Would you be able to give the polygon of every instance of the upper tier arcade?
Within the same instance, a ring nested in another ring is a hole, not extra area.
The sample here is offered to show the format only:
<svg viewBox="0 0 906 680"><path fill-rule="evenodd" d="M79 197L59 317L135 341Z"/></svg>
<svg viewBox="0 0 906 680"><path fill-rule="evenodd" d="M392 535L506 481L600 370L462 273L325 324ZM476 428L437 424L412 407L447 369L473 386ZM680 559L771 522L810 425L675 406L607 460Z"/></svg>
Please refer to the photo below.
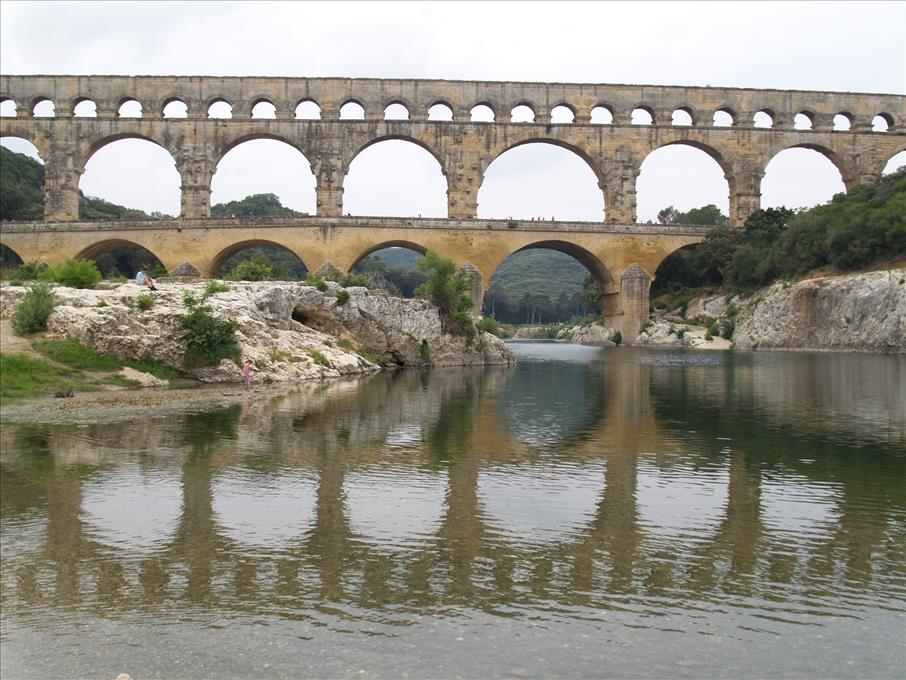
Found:
<svg viewBox="0 0 906 680"><path fill-rule="evenodd" d="M238 143L257 138L279 139L299 149L310 162L317 181L317 210L320 217L343 215L343 182L352 160L367 146L383 139L405 139L419 144L437 158L448 184L448 217L459 219L475 217L483 174L494 159L514 146L531 142L553 143L575 152L594 170L604 197L606 222L636 222L636 179L646 155L667 144L687 144L703 150L720 164L730 187L730 222L739 226L760 204L760 184L767 164L778 152L795 147L813 149L827 156L839 170L846 188L876 181L890 157L906 148L906 99L903 95L664 86L425 80L170 76L0 76L0 101L14 101L17 116L0 118L0 134L29 139L45 159L45 216L52 221L77 220L79 179L91 154L110 142L129 137L151 140L171 152L182 179L182 218L209 217L211 181L219 159ZM364 117L352 120L340 116L341 109L350 102L361 106ZM231 118L210 118L209 107L223 101L231 112ZM140 117L120 116L121 105L132 100L140 104ZM87 100L95 103L95 117L75 116L76 107ZM481 104L491 110L493 121L472 120L472 110ZM185 106L185 118L165 117L164 112L175 101ZM54 117L34 116L35 107L46 101L53 102ZM252 117L252 110L267 102L275 118ZM308 102L316 117L296 118L299 105ZM443 105L446 120L436 120L428 112ZM651 123L633 125L633 112L641 112ZM512 111L518 107L529 122L512 122ZM879 116L886 131L873 131L872 124ZM674 123L676 113L681 111L684 124ZM385 110L395 104L391 120Z"/></svg>

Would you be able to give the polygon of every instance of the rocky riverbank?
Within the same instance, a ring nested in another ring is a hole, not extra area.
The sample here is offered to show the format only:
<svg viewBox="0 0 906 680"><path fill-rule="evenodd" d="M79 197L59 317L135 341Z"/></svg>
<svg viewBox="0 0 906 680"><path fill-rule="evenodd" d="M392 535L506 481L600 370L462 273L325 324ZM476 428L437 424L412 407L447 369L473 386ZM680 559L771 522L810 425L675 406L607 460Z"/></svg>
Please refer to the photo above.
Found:
<svg viewBox="0 0 906 680"><path fill-rule="evenodd" d="M230 282L227 290L210 294L205 301L215 315L233 318L239 323L236 335L242 358L250 358L254 365L253 381L263 383L314 380L375 372L383 366L452 366L512 363L514 356L501 340L475 329L473 338L449 331L434 306L423 300L406 300L358 287L345 288L348 300L336 283L328 282L324 291L300 283L280 282ZM183 296L187 293L200 300L205 294L205 283L162 283L156 293L130 283L102 290L81 290L57 286L53 289L56 304L48 320L48 336L71 337L100 352L122 359L150 358L182 371L185 361L188 333L181 320L188 311ZM240 382L240 368L227 358L217 366L194 369L188 374L204 383ZM26 293L27 287L0 285L0 317L9 317ZM141 295L152 295L153 307L142 310L138 300Z"/></svg>
<svg viewBox="0 0 906 680"><path fill-rule="evenodd" d="M632 344L646 346L686 347L704 349L770 349L858 351L906 354L906 268L838 276L818 277L794 283L778 283L745 296L713 296L691 300L682 317L679 310L652 317ZM598 324L588 324L565 331L564 336L583 344L612 345L614 330ZM705 334L709 325L716 332ZM722 332L730 338L720 338Z"/></svg>

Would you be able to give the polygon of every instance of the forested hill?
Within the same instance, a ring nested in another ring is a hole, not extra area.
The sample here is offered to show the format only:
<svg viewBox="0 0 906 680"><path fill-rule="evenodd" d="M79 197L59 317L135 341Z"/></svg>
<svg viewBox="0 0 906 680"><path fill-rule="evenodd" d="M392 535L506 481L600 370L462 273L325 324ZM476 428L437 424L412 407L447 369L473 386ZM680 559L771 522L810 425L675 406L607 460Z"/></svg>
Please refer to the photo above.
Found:
<svg viewBox="0 0 906 680"><path fill-rule="evenodd" d="M14 152L0 145L0 220L42 220L44 211L43 200L44 166L26 155ZM79 206L79 218L86 221L120 219L150 219L168 216L158 215L149 215L143 211L124 207L96 197L88 197L81 195Z"/></svg>

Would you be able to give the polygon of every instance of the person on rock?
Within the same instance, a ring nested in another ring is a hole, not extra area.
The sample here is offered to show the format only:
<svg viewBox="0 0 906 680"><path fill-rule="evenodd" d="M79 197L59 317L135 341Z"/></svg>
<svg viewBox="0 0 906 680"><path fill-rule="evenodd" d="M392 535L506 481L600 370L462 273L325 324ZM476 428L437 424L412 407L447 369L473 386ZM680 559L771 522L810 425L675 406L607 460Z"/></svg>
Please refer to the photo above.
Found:
<svg viewBox="0 0 906 680"><path fill-rule="evenodd" d="M136 275L135 280L138 285L149 287L153 291L157 291L155 280L150 277L148 273L148 269L147 265L142 267Z"/></svg>

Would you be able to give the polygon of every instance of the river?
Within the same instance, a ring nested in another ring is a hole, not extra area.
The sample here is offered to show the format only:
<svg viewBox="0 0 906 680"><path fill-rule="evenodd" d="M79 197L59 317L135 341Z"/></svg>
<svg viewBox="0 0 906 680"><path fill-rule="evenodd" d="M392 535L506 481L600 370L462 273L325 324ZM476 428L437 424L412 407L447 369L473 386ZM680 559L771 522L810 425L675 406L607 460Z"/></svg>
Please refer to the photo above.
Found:
<svg viewBox="0 0 906 680"><path fill-rule="evenodd" d="M528 342L512 344L520 359L514 367L389 372L360 380L296 387L276 396L253 393L233 406L195 404L136 420L104 417L77 423L4 422L0 438L0 673L4 678L113 677L124 672L135 678L330 677L667 677L902 678L906 662L906 357L847 354L715 352L592 347Z"/></svg>

